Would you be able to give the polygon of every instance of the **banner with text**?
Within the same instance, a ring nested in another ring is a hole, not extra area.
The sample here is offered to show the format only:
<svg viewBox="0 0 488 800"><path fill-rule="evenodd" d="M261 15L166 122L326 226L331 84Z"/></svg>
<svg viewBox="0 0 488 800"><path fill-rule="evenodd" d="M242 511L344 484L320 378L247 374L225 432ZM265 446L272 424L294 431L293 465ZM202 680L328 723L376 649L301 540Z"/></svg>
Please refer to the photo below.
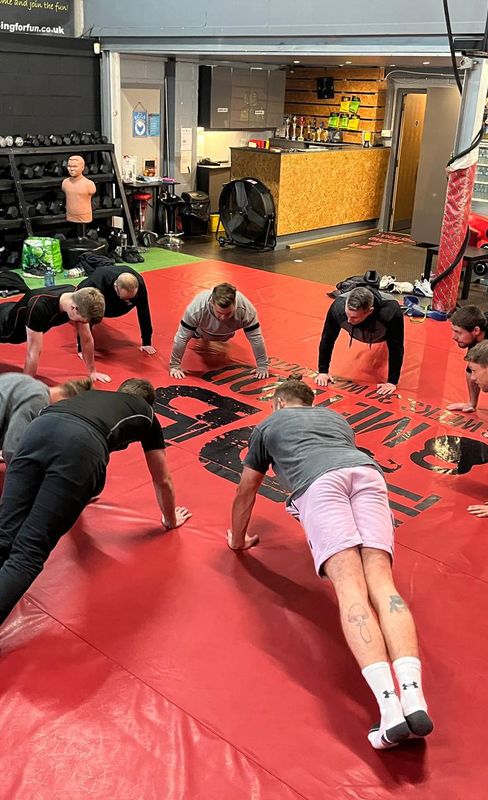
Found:
<svg viewBox="0 0 488 800"><path fill-rule="evenodd" d="M59 1L45 0L0 0L0 33L14 33L53 36L74 36L74 0L63 0Z"/></svg>

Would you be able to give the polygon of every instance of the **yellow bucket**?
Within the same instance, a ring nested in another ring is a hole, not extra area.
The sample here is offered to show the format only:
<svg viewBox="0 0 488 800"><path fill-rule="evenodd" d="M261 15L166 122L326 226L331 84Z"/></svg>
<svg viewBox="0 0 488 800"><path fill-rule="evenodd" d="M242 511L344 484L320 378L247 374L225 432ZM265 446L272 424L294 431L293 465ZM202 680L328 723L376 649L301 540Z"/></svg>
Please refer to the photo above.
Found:
<svg viewBox="0 0 488 800"><path fill-rule="evenodd" d="M209 228L210 232L216 232L217 230L218 223L219 219L219 214L211 214L210 217L210 223Z"/></svg>

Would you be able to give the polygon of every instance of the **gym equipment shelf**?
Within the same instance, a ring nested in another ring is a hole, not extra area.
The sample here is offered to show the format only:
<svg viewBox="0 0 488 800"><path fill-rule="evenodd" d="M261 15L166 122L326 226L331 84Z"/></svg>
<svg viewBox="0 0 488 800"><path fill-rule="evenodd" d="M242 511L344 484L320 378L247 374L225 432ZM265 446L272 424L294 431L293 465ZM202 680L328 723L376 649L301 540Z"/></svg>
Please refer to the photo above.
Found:
<svg viewBox="0 0 488 800"><path fill-rule="evenodd" d="M50 215L30 217L31 222L38 222L39 224L48 225L66 221L65 214L61 215ZM93 219L116 216L124 217L124 212L122 208L111 208L107 209L98 209L93 211Z"/></svg>
<svg viewBox="0 0 488 800"><path fill-rule="evenodd" d="M31 189L53 187L61 186L62 182L66 176L61 177L63 178L56 177L35 179L20 179L21 184L24 189ZM114 174L98 174L90 174L85 176L96 183L101 182L113 182L114 178Z"/></svg>
<svg viewBox="0 0 488 800"><path fill-rule="evenodd" d="M13 229L21 227L23 225L23 221L22 217L19 217L15 219L0 219L0 229Z"/></svg>
<svg viewBox="0 0 488 800"><path fill-rule="evenodd" d="M121 200L122 208L101 208L93 211L93 220L116 216L124 218L129 240L136 247L137 241L123 185L115 156L113 144L98 144L96 145L71 145L11 148L1 148L0 153L0 166L3 158L7 158L12 179L0 179L0 201L2 192L16 196L20 215L16 220L0 219L0 229L24 228L27 236L35 236L34 227L41 226L68 223L64 215L56 215L29 217L28 208L32 201L27 202L23 192L52 187L59 187L66 176L32 179L21 179L17 165L28 156L34 156L43 160L45 156L100 153L108 155L111 166L111 173L98 173L86 176L97 183L111 183L115 190L115 195Z"/></svg>

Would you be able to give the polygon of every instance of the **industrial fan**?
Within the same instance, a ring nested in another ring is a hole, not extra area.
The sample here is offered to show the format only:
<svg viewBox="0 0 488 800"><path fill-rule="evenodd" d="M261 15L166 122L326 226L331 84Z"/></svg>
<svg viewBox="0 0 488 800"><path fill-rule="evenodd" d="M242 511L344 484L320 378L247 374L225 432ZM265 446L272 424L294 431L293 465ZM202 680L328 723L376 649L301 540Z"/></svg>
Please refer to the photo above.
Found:
<svg viewBox="0 0 488 800"><path fill-rule="evenodd" d="M262 249L273 249L276 244L275 221L275 208L272 196L268 188L259 181L249 177L229 182L224 185L219 200L219 223L217 228L216 237L220 245L233 244L243 247ZM218 236L221 223L225 231L226 237Z"/></svg>

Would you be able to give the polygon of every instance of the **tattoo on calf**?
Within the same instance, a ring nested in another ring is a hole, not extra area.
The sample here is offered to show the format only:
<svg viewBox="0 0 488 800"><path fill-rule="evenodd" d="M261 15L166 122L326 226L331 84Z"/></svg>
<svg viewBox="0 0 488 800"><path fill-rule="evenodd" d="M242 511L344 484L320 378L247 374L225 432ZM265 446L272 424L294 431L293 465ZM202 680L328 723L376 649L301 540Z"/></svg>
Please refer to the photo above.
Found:
<svg viewBox="0 0 488 800"><path fill-rule="evenodd" d="M359 629L359 633L363 642L367 644L371 643L372 639L367 623L370 616L366 609L360 603L355 603L350 608L348 614L348 622L353 625L356 625Z"/></svg>
<svg viewBox="0 0 488 800"><path fill-rule="evenodd" d="M390 613L400 613L409 609L403 600L399 595L390 595Z"/></svg>

